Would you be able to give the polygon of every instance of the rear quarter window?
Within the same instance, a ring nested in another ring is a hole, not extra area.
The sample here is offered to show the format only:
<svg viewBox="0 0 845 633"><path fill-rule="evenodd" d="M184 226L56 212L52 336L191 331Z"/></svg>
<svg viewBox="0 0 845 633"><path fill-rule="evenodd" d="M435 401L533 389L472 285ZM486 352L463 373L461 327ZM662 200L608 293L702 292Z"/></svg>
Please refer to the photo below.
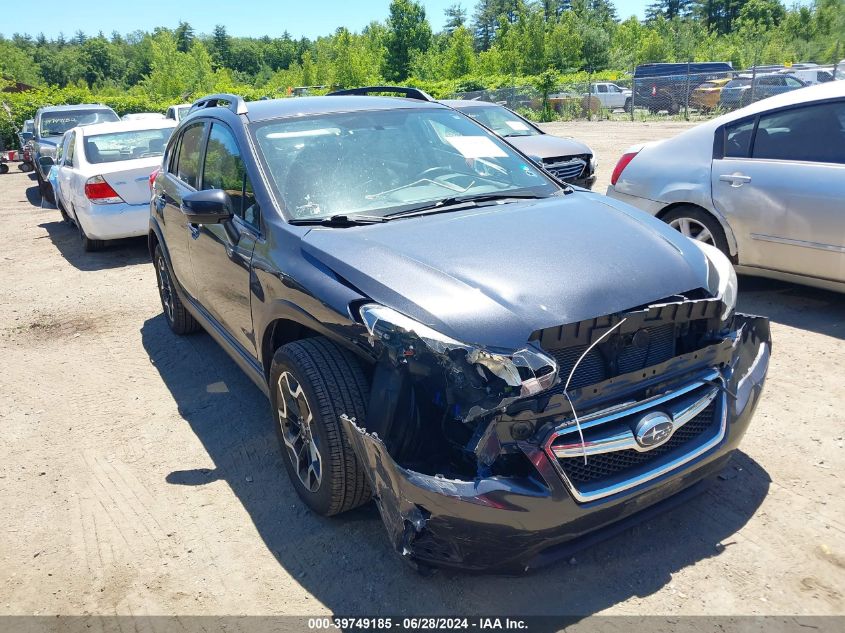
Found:
<svg viewBox="0 0 845 633"><path fill-rule="evenodd" d="M205 127L203 123L197 123L189 127L183 132L179 142L178 151L175 161L173 173L180 180L194 189L199 188L199 173L200 151Z"/></svg>

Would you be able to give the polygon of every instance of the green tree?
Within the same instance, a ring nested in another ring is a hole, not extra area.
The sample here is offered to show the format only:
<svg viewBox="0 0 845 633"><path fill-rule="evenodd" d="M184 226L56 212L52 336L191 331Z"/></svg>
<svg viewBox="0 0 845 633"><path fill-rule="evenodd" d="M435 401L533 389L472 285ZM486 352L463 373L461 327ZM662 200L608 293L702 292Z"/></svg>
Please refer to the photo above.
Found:
<svg viewBox="0 0 845 633"><path fill-rule="evenodd" d="M188 22L180 21L174 33L176 41L177 50L184 53L189 51L195 38L194 30Z"/></svg>
<svg viewBox="0 0 845 633"><path fill-rule="evenodd" d="M219 24L215 26L210 47L210 52L215 68L227 67L230 63L231 47L231 39L226 30L225 26Z"/></svg>
<svg viewBox="0 0 845 633"><path fill-rule="evenodd" d="M123 60L115 52L113 46L103 36L87 39L81 47L80 54L80 62L83 68L83 77L90 88L96 85L100 85L110 79L117 81L122 77Z"/></svg>
<svg viewBox="0 0 845 633"><path fill-rule="evenodd" d="M423 53L430 47L432 36L431 29L425 14L425 10L420 3L413 0L392 0L390 7L390 13L387 24L388 31L386 43L385 76L390 80L403 81L408 77L413 56L418 53Z"/></svg>
<svg viewBox="0 0 845 633"><path fill-rule="evenodd" d="M584 42L581 33L581 27L572 11L567 11L550 28L547 35L546 51L548 63L561 71L570 71L579 68L583 65L582 51L584 46ZM640 23L633 17L632 19L638 24Z"/></svg>
<svg viewBox="0 0 845 633"><path fill-rule="evenodd" d="M451 34L456 30L465 26L467 18L467 12L460 3L459 3L448 6L444 11L446 19L444 30L447 34Z"/></svg>
<svg viewBox="0 0 845 633"><path fill-rule="evenodd" d="M460 26L450 35L448 47L445 53L445 64L446 76L451 79L455 79L463 77L473 72L475 61L475 54L472 35L467 28Z"/></svg>

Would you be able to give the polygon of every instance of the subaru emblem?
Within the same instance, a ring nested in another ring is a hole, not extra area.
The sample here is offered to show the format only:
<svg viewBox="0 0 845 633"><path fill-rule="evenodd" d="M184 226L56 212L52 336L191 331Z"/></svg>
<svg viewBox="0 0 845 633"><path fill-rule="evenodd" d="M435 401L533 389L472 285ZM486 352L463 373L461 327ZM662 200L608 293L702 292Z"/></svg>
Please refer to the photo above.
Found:
<svg viewBox="0 0 845 633"><path fill-rule="evenodd" d="M674 431L674 426L672 418L666 413L659 411L655 411L644 416L637 424L634 432L637 443L642 447L649 450L662 444L668 440L672 435Z"/></svg>

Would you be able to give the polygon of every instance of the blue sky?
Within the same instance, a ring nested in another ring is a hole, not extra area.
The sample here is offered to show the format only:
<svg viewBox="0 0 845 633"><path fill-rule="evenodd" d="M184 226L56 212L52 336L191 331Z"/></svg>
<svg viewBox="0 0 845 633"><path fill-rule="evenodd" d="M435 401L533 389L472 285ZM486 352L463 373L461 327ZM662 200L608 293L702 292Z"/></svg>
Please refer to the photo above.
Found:
<svg viewBox="0 0 845 633"><path fill-rule="evenodd" d="M42 32L50 38L62 31L67 37L80 28L89 35L101 30L108 35L115 30L125 34L138 29L149 30L156 26L175 27L180 20L187 20L200 33L210 33L216 24L223 23L232 36L279 36L287 29L294 37L304 36L313 37L330 33L342 25L357 31L373 20L383 20L387 17L390 0L319 0L290 2L282 0L228 0L224 2L205 0L139 0L133 3L122 0L40 0L34 4L17 0L3 0L0 12L0 33L8 37L15 32L35 34ZM443 23L443 11L456 0L421 0L434 29L441 30ZM620 18L634 14L642 17L649 0L615 0ZM462 4L471 15L476 0L463 0Z"/></svg>

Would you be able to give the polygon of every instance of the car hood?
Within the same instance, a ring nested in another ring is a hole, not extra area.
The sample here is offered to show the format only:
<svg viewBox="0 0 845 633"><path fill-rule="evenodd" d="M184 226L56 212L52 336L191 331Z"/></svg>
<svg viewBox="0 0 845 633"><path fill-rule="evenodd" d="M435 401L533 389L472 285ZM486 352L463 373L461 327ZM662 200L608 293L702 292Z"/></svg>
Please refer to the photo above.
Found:
<svg viewBox="0 0 845 633"><path fill-rule="evenodd" d="M697 288L707 288L708 265L700 249L664 223L625 204L596 194L578 192L543 200L513 203L397 220L388 223L347 228L314 228L303 237L302 247L306 255L317 259L346 283L374 301L393 308L457 340L497 348L516 348L525 344L532 333L540 329L619 312Z"/></svg>
<svg viewBox="0 0 845 633"><path fill-rule="evenodd" d="M548 134L541 135L517 137L507 137L505 140L530 157L535 157L540 159L563 156L593 154L592 150L587 145L572 138L563 138Z"/></svg>

